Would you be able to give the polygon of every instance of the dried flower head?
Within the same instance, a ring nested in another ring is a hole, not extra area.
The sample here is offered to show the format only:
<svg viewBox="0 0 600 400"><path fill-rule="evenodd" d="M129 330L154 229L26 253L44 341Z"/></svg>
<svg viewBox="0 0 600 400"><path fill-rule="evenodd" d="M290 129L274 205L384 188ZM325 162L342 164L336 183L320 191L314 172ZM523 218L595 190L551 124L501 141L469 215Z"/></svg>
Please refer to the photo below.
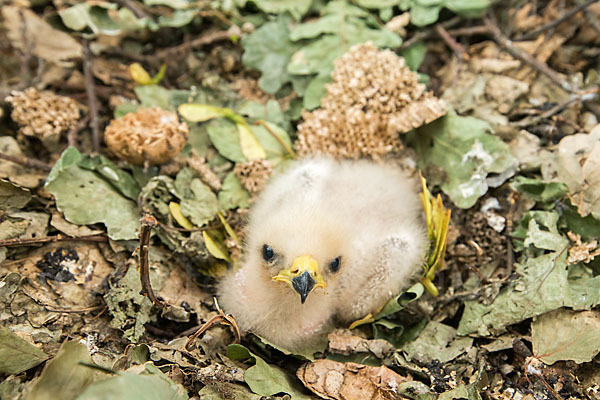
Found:
<svg viewBox="0 0 600 400"><path fill-rule="evenodd" d="M579 262L588 263L592 261L596 256L600 255L600 248L598 245L598 241L594 240L589 242L582 242L581 235L568 231L567 235L573 244L569 250L569 254L567 262L568 265L575 264Z"/></svg>
<svg viewBox="0 0 600 400"><path fill-rule="evenodd" d="M61 133L66 132L77 124L80 114L80 110L77 102L71 98L57 95L49 91L40 92L31 86L23 91L14 91L4 100L12 104L12 110L11 117L20 127L19 132L27 136L34 136L42 140L44 143L51 142L57 143Z"/></svg>
<svg viewBox="0 0 600 400"><path fill-rule="evenodd" d="M246 190L253 195L259 193L264 187L268 181L272 173L272 166L270 162L266 160L256 160L237 164L234 168L234 174L240 181Z"/></svg>
<svg viewBox="0 0 600 400"><path fill-rule="evenodd" d="M445 103L427 92L423 84L418 83L418 76L407 67L404 60L389 50L379 50L371 42L353 47L334 63L333 82L326 87L327 93L322 100L321 108L312 112L303 112L304 122L299 125L298 138L295 147L300 155L320 153L328 154L340 158L358 158L362 156L370 156L376 158L387 153L400 150L402 145L398 134L407 132L442 116L446 111Z"/></svg>
<svg viewBox="0 0 600 400"><path fill-rule="evenodd" d="M165 163L177 155L185 146L189 132L189 128L186 123L180 122L176 113L163 110L157 106L152 108L140 109L134 113L130 113L112 121L105 131L105 141L110 150L115 153L118 157L136 165L155 165Z"/></svg>

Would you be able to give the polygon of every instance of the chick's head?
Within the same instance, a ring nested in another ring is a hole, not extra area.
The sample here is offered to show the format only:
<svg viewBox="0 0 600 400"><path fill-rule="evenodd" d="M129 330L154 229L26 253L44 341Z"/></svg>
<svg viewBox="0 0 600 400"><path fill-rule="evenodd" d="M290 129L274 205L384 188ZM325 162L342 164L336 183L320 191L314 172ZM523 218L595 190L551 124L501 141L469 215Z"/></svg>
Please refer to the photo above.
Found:
<svg viewBox="0 0 600 400"><path fill-rule="evenodd" d="M328 295L339 291L345 267L352 258L353 233L350 224L330 205L335 202L314 195L320 191L301 179L291 179L283 185L275 183L271 185L263 192L252 213L246 250L246 263L255 264L272 281L270 286L275 290L284 290L297 297L302 304L310 297L319 297Z"/></svg>

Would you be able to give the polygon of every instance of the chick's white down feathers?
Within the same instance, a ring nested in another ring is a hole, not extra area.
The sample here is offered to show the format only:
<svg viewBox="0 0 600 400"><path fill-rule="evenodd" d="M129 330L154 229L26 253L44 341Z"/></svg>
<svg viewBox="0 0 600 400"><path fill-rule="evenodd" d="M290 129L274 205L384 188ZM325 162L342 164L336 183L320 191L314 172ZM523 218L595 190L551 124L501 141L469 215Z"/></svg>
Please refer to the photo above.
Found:
<svg viewBox="0 0 600 400"><path fill-rule="evenodd" d="M365 161L335 161L327 159L308 159L296 163L271 181L257 199L251 211L242 267L225 278L219 287L219 301L226 312L233 314L242 330L252 332L290 351L300 350L323 339L336 323L347 324L379 309L393 296L408 286L422 264L428 244L422 209L416 193L416 182L408 178L398 169ZM303 304L298 293L284 282L279 282L272 279L280 271L291 266L294 259L307 254L317 261L319 270L327 284L325 288L318 287L311 291ZM271 246L275 255L271 261L265 261L262 250L264 245ZM340 268L336 273L328 267L336 257L341 257Z"/></svg>

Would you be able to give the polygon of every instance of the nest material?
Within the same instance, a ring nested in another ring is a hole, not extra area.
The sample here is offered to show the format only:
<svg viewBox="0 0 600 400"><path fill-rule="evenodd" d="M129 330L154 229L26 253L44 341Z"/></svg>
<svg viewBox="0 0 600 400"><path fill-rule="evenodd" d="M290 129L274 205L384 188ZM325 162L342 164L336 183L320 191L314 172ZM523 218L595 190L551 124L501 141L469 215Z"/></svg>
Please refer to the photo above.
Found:
<svg viewBox="0 0 600 400"><path fill-rule="evenodd" d="M446 113L446 104L427 91L424 85L418 83L418 75L410 70L403 59L389 50L380 50L370 43L353 46L347 53L335 62L332 77L334 82L326 86L327 93L322 100L322 107L312 112L303 112L304 122L299 125L298 138L295 147L300 155L327 154L339 158L359 158L365 156L376 158L385 154L403 149L398 133L404 133L435 120Z"/></svg>
<svg viewBox="0 0 600 400"><path fill-rule="evenodd" d="M235 164L234 173L241 183L244 188L253 196L260 192L264 188L272 173L272 164L266 160L255 160L247 162Z"/></svg>
<svg viewBox="0 0 600 400"><path fill-rule="evenodd" d="M186 123L180 122L176 113L163 110L158 107L140 109L134 113L130 113L112 121L105 131L105 141L110 150L119 157L135 165L156 165L165 163L175 157L185 146L189 132L189 128Z"/></svg>
<svg viewBox="0 0 600 400"><path fill-rule="evenodd" d="M46 144L49 142L57 143L60 137L61 133L68 131L77 124L80 116L80 109L78 103L74 100L68 97L57 95L49 91L43 91L41 92L31 86L23 91L14 91L4 100L12 105L11 117L20 127L19 132L24 135L38 138Z"/></svg>

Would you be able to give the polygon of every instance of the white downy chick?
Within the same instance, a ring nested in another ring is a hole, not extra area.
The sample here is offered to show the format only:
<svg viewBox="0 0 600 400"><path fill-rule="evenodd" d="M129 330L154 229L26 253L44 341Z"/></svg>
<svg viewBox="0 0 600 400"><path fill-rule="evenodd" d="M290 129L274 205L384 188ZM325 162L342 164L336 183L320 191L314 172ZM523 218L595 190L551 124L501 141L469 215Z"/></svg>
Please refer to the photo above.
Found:
<svg viewBox="0 0 600 400"><path fill-rule="evenodd" d="M258 197L251 211L242 267L226 276L219 288L219 302L226 312L234 316L242 330L252 332L289 351L300 351L322 340L336 323L347 324L379 309L392 297L407 287L423 263L428 244L423 212L416 191L416 184L398 169L365 161L339 161L317 158L300 161L272 180Z"/></svg>

